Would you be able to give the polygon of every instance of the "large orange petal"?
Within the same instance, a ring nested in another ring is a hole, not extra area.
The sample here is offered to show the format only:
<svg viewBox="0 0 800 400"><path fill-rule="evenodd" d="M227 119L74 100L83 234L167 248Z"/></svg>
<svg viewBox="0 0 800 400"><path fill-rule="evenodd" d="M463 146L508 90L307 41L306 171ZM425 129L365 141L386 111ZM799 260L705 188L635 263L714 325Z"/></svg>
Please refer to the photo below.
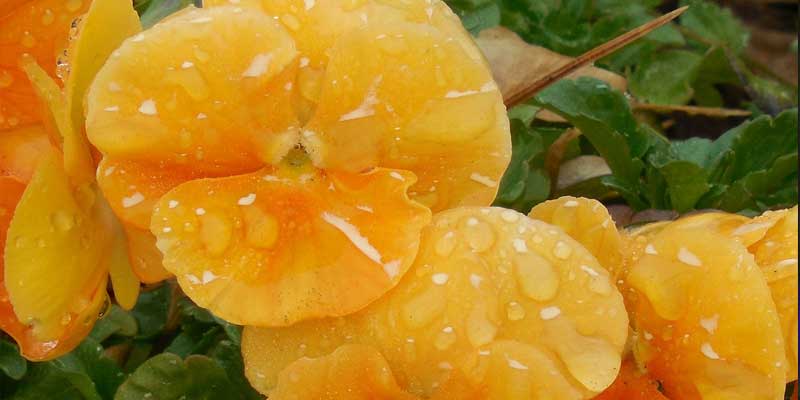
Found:
<svg viewBox="0 0 800 400"><path fill-rule="evenodd" d="M349 314L362 308L379 297L398 282L413 260L419 240L419 232L430 218L429 210L407 199L406 190L415 181L412 173L380 169L365 174L325 173L307 166L297 168L287 164L277 169L269 167L255 173L228 178L196 180L182 184L168 193L157 203L152 220L152 231L158 238L158 247L164 254L164 266L177 277L182 288L194 301L222 318L237 324L268 326L288 325L305 319Z"/></svg>
<svg viewBox="0 0 800 400"><path fill-rule="evenodd" d="M33 339L42 342L48 342L64 351L69 351L91 328L105 299L108 265L105 259L108 255L110 213L94 187L87 185L73 189L57 155L52 155L42 160L16 208L8 232L8 238L5 248L5 287L17 318L29 328ZM47 357L55 356L50 352Z"/></svg>
<svg viewBox="0 0 800 400"><path fill-rule="evenodd" d="M190 169L176 167L166 168L162 166L105 158L98 164L97 175L97 181L115 214L120 218L127 228L142 230L149 230L150 222L154 204L167 192L182 183L203 177L203 174Z"/></svg>
<svg viewBox="0 0 800 400"><path fill-rule="evenodd" d="M628 321L620 294L609 280L609 275L589 252L558 228L526 217L514 211L494 208L459 208L439 213L423 232L419 256L399 285L378 301L357 314L346 317L303 322L286 328L245 328L242 346L247 375L254 387L266 394L276 389L278 373L297 359L328 355L345 342L375 346L386 359L401 388L422 397L440 398L439 387L450 393L477 393L476 398L502 399L565 398L587 399L604 390L616 378L628 330Z"/></svg>
<svg viewBox="0 0 800 400"><path fill-rule="evenodd" d="M250 9L235 13L229 7L198 10L190 8L125 41L99 72L91 87L88 99L87 131L90 140L108 158L148 162L159 166L178 165L210 174L234 174L256 170L266 162L278 162L297 142L297 132L290 91L284 88L293 76L296 51L291 37L275 20L259 11Z"/></svg>
<svg viewBox="0 0 800 400"><path fill-rule="evenodd" d="M268 14L278 17L280 22L291 31L301 56L308 60L302 64L313 70L324 69L328 61L328 50L343 35L371 24L376 25L387 25L399 22L408 22L430 25L461 44L474 60L483 60L482 54L464 28L460 20L445 3L439 0L366 0L355 2L348 2L337 0L317 0L313 2L302 0L204 0L204 7L227 6L243 6L260 8Z"/></svg>
<svg viewBox="0 0 800 400"><path fill-rule="evenodd" d="M420 178L411 191L411 196L436 211L459 205L488 205L493 200L499 180L510 159L510 138L505 109L484 59L458 19L442 1L434 0L340 2L333 0L304 1L300 0L267 1L255 0L243 1L209 0L205 6L231 4L259 7L282 23L296 40L300 63L296 82L299 120L310 120L301 139L319 167L358 171L378 166L411 170Z"/></svg>
<svg viewBox="0 0 800 400"><path fill-rule="evenodd" d="M345 345L328 355L317 358L306 358L295 361L282 372L279 378L278 389L270 395L270 399L277 400L300 399L333 400L413 400L418 398L398 388L385 359L377 350L369 346L357 345Z"/></svg>
<svg viewBox="0 0 800 400"><path fill-rule="evenodd" d="M419 24L397 23L388 26L372 25L345 35L330 50L330 60L321 83L319 104L303 132L302 142L318 166L329 169L355 171L375 166L405 169L415 173L420 179L411 190L412 197L436 211L460 205L489 205L493 199L510 157L510 139L508 123L501 97L487 67L481 62L472 59L459 44L433 28Z"/></svg>
<svg viewBox="0 0 800 400"><path fill-rule="evenodd" d="M780 323L769 289L754 259L741 244L704 227L668 226L651 239L648 250L631 269L627 282L640 294L633 324L638 333L634 348L637 358L655 378L662 382L668 397L683 399L718 398L733 399L775 399L783 395L786 366Z"/></svg>
<svg viewBox="0 0 800 400"><path fill-rule="evenodd" d="M46 0L12 1L4 0L0 8L0 131L14 127L42 121L40 103L24 72L19 68L19 61L23 54L29 54L44 68L51 77L56 78L56 61L66 46L72 22L88 9L91 0Z"/></svg>

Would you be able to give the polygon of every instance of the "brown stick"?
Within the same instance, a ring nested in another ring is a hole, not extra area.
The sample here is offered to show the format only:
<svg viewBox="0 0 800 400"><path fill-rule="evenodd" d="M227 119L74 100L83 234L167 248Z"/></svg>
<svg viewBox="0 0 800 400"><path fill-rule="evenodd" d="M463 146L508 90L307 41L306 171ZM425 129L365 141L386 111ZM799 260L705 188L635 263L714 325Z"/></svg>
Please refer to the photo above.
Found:
<svg viewBox="0 0 800 400"><path fill-rule="evenodd" d="M639 103L634 103L633 106L634 110L638 110L651 111L656 113L665 114L675 112L679 112L691 115L700 115L717 118L742 117L747 117L752 114L750 111L746 110L696 106L680 105L668 105Z"/></svg>
<svg viewBox="0 0 800 400"><path fill-rule="evenodd" d="M666 24L680 15L689 7L684 6L642 25L588 51L561 67L543 77L517 92L510 95L504 100L507 107L512 107L527 100L546 87L581 67L610 54Z"/></svg>

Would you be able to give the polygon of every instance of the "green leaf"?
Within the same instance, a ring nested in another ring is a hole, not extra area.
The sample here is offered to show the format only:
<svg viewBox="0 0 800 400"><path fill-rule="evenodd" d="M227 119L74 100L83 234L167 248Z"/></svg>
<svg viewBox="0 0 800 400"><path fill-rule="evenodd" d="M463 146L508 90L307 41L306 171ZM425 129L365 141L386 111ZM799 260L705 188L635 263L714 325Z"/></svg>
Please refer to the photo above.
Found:
<svg viewBox="0 0 800 400"><path fill-rule="evenodd" d="M138 328L136 319L129 313L116 305L112 305L111 309L104 317L97 321L89 336L99 342L102 342L113 335L118 335L130 337L136 335Z"/></svg>
<svg viewBox="0 0 800 400"><path fill-rule="evenodd" d="M200 6L201 1L187 0L146 0L144 1L137 1L135 4L136 10L140 13L140 17L143 28L146 29L170 15L190 5Z"/></svg>
<svg viewBox="0 0 800 400"><path fill-rule="evenodd" d="M500 24L501 14L499 5L493 0L450 0L447 3L460 18L464 26L471 34L476 35L482 30L496 26Z"/></svg>
<svg viewBox="0 0 800 400"><path fill-rule="evenodd" d="M706 40L718 45L723 45L729 48L738 54L742 52L747 46L749 39L749 33L743 25L732 13L730 9L721 7L711 2L702 0L683 1L683 4L691 6L680 18L680 24Z"/></svg>
<svg viewBox="0 0 800 400"><path fill-rule="evenodd" d="M244 365L239 345L231 341L222 340L210 351L209 356L222 366L227 373L229 379L242 395L244 399L251 400L263 399L264 397L252 388L244 374Z"/></svg>
<svg viewBox="0 0 800 400"><path fill-rule="evenodd" d="M9 377L15 380L21 379L27 373L27 362L20 354L19 349L15 344L0 338L0 370Z"/></svg>
<svg viewBox="0 0 800 400"><path fill-rule="evenodd" d="M560 115L579 129L597 151L607 162L615 177L611 182L615 187L634 197L636 192L643 164L640 158L651 145L651 139L638 128L624 95L603 82L592 78L580 78L576 80L561 80L539 93L535 98L538 105Z"/></svg>
<svg viewBox="0 0 800 400"><path fill-rule="evenodd" d="M125 376L114 361L106 357L103 353L103 348L93 338L87 338L73 351L61 357L51 361L32 364L30 371L20 384L12 399L16 400L41 399L94 400L111 399Z"/></svg>
<svg viewBox="0 0 800 400"><path fill-rule="evenodd" d="M138 323L139 331L136 337L142 339L148 339L156 336L163 330L166 325L169 314L172 298L173 288L167 281L152 290L142 292L139 296L137 303L131 313Z"/></svg>
<svg viewBox="0 0 800 400"><path fill-rule="evenodd" d="M797 131L798 127L798 113L796 109L791 109L779 114L774 120L768 116L762 116L747 122L725 133L714 142L709 151L712 154L719 154L711 163L711 177L717 177L718 183L731 183L753 172L769 168L778 158L787 154L797 153L798 145ZM730 152L733 156L726 156Z"/></svg>
<svg viewBox="0 0 800 400"><path fill-rule="evenodd" d="M671 204L670 208L682 213L694 209L696 204L701 197L709 190L710 186L707 181L707 175L704 169L698 165L688 161L674 160L666 163L658 167L666 182L668 192Z"/></svg>
<svg viewBox="0 0 800 400"><path fill-rule="evenodd" d="M495 204L497 205L510 207L517 202L522 201L522 197L525 192L526 185L531 168L531 163L534 157L543 152L544 148L541 136L530 130L525 123L518 119L512 119L511 124L512 146L512 156L509 166L500 182L500 187Z"/></svg>
<svg viewBox="0 0 800 400"><path fill-rule="evenodd" d="M702 56L689 51L679 50L670 50L652 54L640 64L629 80L629 87L632 94L643 101L655 104L677 104L682 105L688 103L692 98L694 91L692 87L698 68L702 61Z"/></svg>
<svg viewBox="0 0 800 400"><path fill-rule="evenodd" d="M243 397L228 378L224 369L216 362L206 356L194 355L188 357L184 360L175 354L163 353L150 359L143 364L121 385L114 398L116 400L140 400L149 398L163 400L191 399L195 400L210 399L239 399Z"/></svg>

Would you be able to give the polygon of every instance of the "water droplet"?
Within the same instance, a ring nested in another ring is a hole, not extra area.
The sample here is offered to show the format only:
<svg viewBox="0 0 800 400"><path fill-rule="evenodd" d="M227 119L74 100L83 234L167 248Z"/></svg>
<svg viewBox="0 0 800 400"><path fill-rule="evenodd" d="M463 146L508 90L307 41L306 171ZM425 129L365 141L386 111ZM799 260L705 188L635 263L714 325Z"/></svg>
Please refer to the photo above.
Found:
<svg viewBox="0 0 800 400"><path fill-rule="evenodd" d="M198 47L194 47L194 54L196 59L201 62L204 63L211 59L209 54Z"/></svg>
<svg viewBox="0 0 800 400"><path fill-rule="evenodd" d="M428 325L444 311L446 304L446 298L443 291L439 290L435 287L425 291L406 302L403 306L401 312L401 317L405 326L410 329L417 329Z"/></svg>
<svg viewBox="0 0 800 400"><path fill-rule="evenodd" d="M555 246L553 250L553 254L559 259L566 260L572 253L572 249L569 245L562 241L558 241Z"/></svg>
<svg viewBox="0 0 800 400"><path fill-rule="evenodd" d="M257 248L270 248L275 244L279 236L279 223L273 216L264 212L259 207L244 207L242 210L244 216L245 230L245 239L248 245Z"/></svg>
<svg viewBox="0 0 800 400"><path fill-rule="evenodd" d="M495 337L499 328L489 319L486 305L483 303L478 303L471 311L466 321L466 329L467 337L473 347L480 347L491 342Z"/></svg>
<svg viewBox="0 0 800 400"><path fill-rule="evenodd" d="M201 224L200 237L208 252L213 256L220 256L225 252L231 240L232 234L232 223L228 218L220 214L208 212L200 217Z"/></svg>
<svg viewBox="0 0 800 400"><path fill-rule="evenodd" d="M60 324L65 326L69 324L72 320L72 315L69 313L67 313L63 315L60 321Z"/></svg>
<svg viewBox="0 0 800 400"><path fill-rule="evenodd" d="M436 254L440 256L445 257L451 254L456 244L455 235L453 231L449 231L441 236L435 245L435 250Z"/></svg>
<svg viewBox="0 0 800 400"><path fill-rule="evenodd" d="M52 24L55 20L55 16L51 9L47 9L43 11L41 19L41 23L46 26L48 26Z"/></svg>
<svg viewBox="0 0 800 400"><path fill-rule="evenodd" d="M4 70L0 72L0 88L6 88L10 86L14 82L14 78L13 77L8 71Z"/></svg>
<svg viewBox="0 0 800 400"><path fill-rule="evenodd" d="M65 4L65 8L70 12L75 12L79 10L82 6L84 1L80 0L67 0Z"/></svg>
<svg viewBox="0 0 800 400"><path fill-rule="evenodd" d="M559 282L559 278L552 264L547 260L535 253L522 253L520 254L515 254L513 258L517 281L523 294L532 299L539 301L545 301L554 297L558 290Z"/></svg>
<svg viewBox="0 0 800 400"><path fill-rule="evenodd" d="M467 228L465 234L465 238L467 243L474 252L482 252L491 248L495 241L495 235L492 227L488 224L473 217L468 219L466 222Z"/></svg>
<svg viewBox="0 0 800 400"><path fill-rule="evenodd" d="M54 227L62 232L71 230L75 225L75 216L65 211L57 211L51 215L51 222Z"/></svg>
<svg viewBox="0 0 800 400"><path fill-rule="evenodd" d="M28 31L24 31L23 34L21 41L21 45L27 48L33 48L36 44L37 43L36 38Z"/></svg>
<svg viewBox="0 0 800 400"><path fill-rule="evenodd" d="M434 346L436 349L444 351L451 347L456 341L456 336L451 327L447 327L439 332L434 340Z"/></svg>
<svg viewBox="0 0 800 400"><path fill-rule="evenodd" d="M509 302L506 306L506 312L508 320L513 321L517 321L522 319L526 317L526 312L523 306L517 302Z"/></svg>

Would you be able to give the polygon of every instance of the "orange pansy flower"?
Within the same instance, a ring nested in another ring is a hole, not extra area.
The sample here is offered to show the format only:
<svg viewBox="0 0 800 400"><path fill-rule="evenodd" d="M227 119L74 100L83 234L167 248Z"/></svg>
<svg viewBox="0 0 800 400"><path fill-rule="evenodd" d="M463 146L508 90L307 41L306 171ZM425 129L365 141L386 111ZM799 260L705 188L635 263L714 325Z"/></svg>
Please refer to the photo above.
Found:
<svg viewBox="0 0 800 400"><path fill-rule="evenodd" d="M184 10L125 42L99 73L89 93L87 127L90 141L104 154L97 177L109 202L128 230L151 229L164 256L164 265L194 302L233 323L267 326L286 325L311 318L352 314L377 299L398 282L414 260L421 231L433 211L462 204L488 205L510 157L510 139L504 105L485 63L457 19L442 2L398 2L368 1L352 7L333 0L264 3L267 9L245 4Z"/></svg>

